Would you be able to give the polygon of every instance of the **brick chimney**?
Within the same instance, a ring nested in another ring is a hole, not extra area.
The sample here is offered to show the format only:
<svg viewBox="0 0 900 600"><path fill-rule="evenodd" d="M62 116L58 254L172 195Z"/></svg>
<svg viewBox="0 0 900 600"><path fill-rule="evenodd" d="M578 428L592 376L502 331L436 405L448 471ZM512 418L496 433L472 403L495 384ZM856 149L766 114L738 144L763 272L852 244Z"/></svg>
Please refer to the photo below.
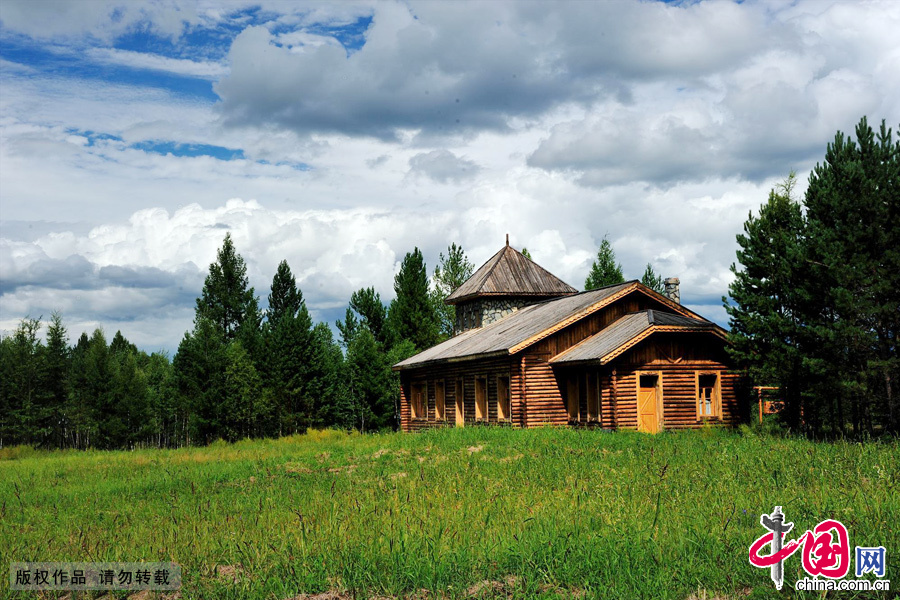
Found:
<svg viewBox="0 0 900 600"><path fill-rule="evenodd" d="M671 300L680 304L680 279L676 277L669 277L664 280L664 284L665 288L664 295Z"/></svg>

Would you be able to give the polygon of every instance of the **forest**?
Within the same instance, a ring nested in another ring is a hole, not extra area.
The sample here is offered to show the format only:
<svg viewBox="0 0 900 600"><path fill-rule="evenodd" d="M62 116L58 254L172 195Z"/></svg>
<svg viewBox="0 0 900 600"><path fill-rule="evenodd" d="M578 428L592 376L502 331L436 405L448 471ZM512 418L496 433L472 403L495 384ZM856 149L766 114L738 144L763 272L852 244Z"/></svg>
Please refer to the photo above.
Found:
<svg viewBox="0 0 900 600"><path fill-rule="evenodd" d="M61 314L54 313L45 324L41 318L24 317L15 331L0 340L0 447L19 444L50 448L95 448L176 447L250 438L276 437L327 427L373 431L396 428L400 385L390 366L453 335L454 311L442 301L474 272L462 247L451 243L430 275L418 247L405 255L394 281L395 298L386 304L372 286L352 293L344 319L336 323L337 340L328 323L313 323L288 261L281 261L273 277L265 309L248 281L246 264L227 233L197 298L193 327L183 337L174 356L140 350L117 331L109 342L102 328L71 341ZM860 435L899 430L900 418L897 384L900 374L897 346L900 279L900 144L883 122L877 134L863 117L852 140L839 132L828 146L824 163L814 167L804 199L796 199L794 174L773 190L756 215L750 213L741 234L728 297L722 299L729 316L731 357L750 384L775 386L785 408L780 418L786 427L813 435ZM588 289L624 281L623 271L605 237L584 286ZM641 282L661 291L661 279L648 263Z"/></svg>

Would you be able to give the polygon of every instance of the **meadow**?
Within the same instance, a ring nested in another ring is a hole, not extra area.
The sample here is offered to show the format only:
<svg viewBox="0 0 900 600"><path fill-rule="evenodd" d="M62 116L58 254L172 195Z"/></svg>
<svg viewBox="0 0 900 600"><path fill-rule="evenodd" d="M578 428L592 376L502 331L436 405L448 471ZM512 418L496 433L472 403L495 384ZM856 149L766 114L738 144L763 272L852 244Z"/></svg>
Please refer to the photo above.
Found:
<svg viewBox="0 0 900 600"><path fill-rule="evenodd" d="M850 531L850 545L887 547L887 575L900 585L900 443L892 442L821 442L742 431L701 430L657 435L566 429L469 428L414 434L361 435L325 430L286 438L170 450L40 452L21 448L0 449L0 596L17 598L64 597L61 592L38 594L9 591L8 566L12 561L175 561L185 570L181 598L251 598L280 600L297 597L503 598L657 598L692 599L822 597L793 591L793 582L802 575L799 553L786 562L784 590L776 592L767 570L749 565L748 546L763 533L759 515L781 505L797 536L828 517L842 521ZM840 598L889 597L885 594L843 592Z"/></svg>

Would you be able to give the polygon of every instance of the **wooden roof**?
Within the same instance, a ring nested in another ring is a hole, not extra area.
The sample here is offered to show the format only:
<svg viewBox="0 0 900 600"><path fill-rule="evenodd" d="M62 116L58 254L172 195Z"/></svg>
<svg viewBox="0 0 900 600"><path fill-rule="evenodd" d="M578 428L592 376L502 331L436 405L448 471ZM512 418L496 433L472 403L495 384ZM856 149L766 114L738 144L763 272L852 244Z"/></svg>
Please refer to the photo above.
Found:
<svg viewBox="0 0 900 600"><path fill-rule="evenodd" d="M394 365L397 370L422 366L429 363L443 362L496 354L505 355L517 352L562 328L598 310L640 286L638 282L632 281L550 300L525 307L500 320L481 328L469 330Z"/></svg>
<svg viewBox="0 0 900 600"><path fill-rule="evenodd" d="M446 304L456 304L462 301L484 296L512 296L555 297L577 293L576 289L567 284L508 245L506 245L477 270L472 276L446 298Z"/></svg>
<svg viewBox="0 0 900 600"><path fill-rule="evenodd" d="M549 362L555 365L586 363L606 364L652 334L658 332L676 332L698 331L715 333L724 339L725 335L724 330L704 319L688 317L650 309L630 314L619 319L601 331L552 358Z"/></svg>

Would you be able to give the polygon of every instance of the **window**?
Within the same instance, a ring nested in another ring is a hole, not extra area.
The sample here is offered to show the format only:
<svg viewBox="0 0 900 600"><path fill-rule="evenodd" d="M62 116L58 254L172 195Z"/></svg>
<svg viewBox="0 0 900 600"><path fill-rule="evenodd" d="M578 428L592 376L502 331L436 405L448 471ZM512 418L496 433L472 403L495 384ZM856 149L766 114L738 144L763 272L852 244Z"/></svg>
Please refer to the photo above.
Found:
<svg viewBox="0 0 900 600"><path fill-rule="evenodd" d="M579 408L580 400L579 396L580 392L579 377L575 374L570 374L567 379L567 387L566 402L567 414L569 422L579 420Z"/></svg>
<svg viewBox="0 0 900 600"><path fill-rule="evenodd" d="M595 422L600 421L600 402L598 382L598 377L596 371L591 371L586 374L588 420Z"/></svg>
<svg viewBox="0 0 900 600"><path fill-rule="evenodd" d="M497 379L497 406L498 420L510 420L510 405L509 382L509 376L499 376Z"/></svg>
<svg viewBox="0 0 900 600"><path fill-rule="evenodd" d="M443 380L440 380L435 383L435 411L437 420L441 421L446 419L445 410L445 386Z"/></svg>
<svg viewBox="0 0 900 600"><path fill-rule="evenodd" d="M476 420L487 420L487 378L480 377L475 380L475 413Z"/></svg>
<svg viewBox="0 0 900 600"><path fill-rule="evenodd" d="M427 414L426 387L425 383L416 383L411 385L411 399L412 418L417 419L423 419L427 418Z"/></svg>
<svg viewBox="0 0 900 600"><path fill-rule="evenodd" d="M697 375L697 410L698 418L714 418L720 416L720 407L718 374L713 373L701 373Z"/></svg>

